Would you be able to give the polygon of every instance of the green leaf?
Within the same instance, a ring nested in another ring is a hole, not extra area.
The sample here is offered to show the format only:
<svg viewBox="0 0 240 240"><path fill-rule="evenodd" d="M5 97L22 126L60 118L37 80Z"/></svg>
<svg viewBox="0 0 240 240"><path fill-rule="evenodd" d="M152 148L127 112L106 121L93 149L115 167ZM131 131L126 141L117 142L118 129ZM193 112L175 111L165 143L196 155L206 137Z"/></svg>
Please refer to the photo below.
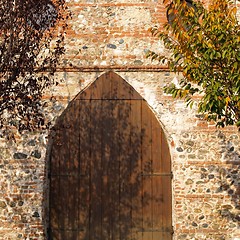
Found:
<svg viewBox="0 0 240 240"><path fill-rule="evenodd" d="M187 106L192 106L193 102L191 98L194 94L201 93L198 108L199 112L208 114L207 118L216 121L216 124L222 126L236 124L239 122L240 97L240 55L239 44L240 40L239 31L239 26L231 7L229 7L230 1L226 0L210 1L208 9L199 1L196 2L197 9L194 14L192 12L188 12L183 8L186 3L179 0L175 0L171 3L177 11L177 15L172 24L167 26L162 33L158 33L164 43L165 48L170 51L170 59L162 58L161 62L167 61L170 70L176 72L181 72L184 77L179 89L172 86L165 90L174 97L181 97L185 99ZM227 96L231 96L231 101L226 102ZM187 28L183 26L190 26L192 26ZM231 110L228 108L231 104Z"/></svg>

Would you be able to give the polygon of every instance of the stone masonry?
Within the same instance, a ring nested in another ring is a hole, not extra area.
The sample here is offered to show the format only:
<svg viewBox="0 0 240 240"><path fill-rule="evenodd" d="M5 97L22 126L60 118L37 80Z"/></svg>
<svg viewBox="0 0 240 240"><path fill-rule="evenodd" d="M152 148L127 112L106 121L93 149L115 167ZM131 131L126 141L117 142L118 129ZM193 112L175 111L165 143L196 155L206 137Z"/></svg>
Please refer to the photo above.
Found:
<svg viewBox="0 0 240 240"><path fill-rule="evenodd" d="M92 82L103 73L109 70L114 71L132 85L146 100L154 112L165 132L169 145L171 155L173 178L172 183L173 203L172 201L174 240L240 240L240 135L235 127L229 127L225 129L216 129L213 123L206 122L194 109L186 108L184 102L180 100L175 100L163 92L163 85L181 77L169 72L167 68L149 60L144 56L148 49L165 52L163 46L147 30L154 25L160 25L166 21L166 10L161 0L145 0L141 1L133 0L66 0L72 15L66 35L67 50L57 74L60 84L52 88L45 94L44 99L47 103L46 117L52 120L53 124L76 94ZM0 137L0 240L41 240L46 239L48 199L47 170L49 156L48 131L26 133L21 136L16 135L16 141L7 141Z"/></svg>

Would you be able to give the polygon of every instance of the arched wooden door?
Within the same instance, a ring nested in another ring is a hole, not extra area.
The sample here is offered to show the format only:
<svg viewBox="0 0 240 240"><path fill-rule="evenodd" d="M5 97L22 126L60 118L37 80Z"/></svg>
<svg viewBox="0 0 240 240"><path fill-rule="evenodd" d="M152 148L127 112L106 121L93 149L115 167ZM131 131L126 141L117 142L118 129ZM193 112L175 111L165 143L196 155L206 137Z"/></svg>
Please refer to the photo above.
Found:
<svg viewBox="0 0 240 240"><path fill-rule="evenodd" d="M171 186L171 166L168 145L160 125L146 102L128 83L115 73L109 72L99 77L95 82L82 92L72 101L59 119L55 127L51 152L50 175L49 239L74 240L167 240L172 239Z"/></svg>

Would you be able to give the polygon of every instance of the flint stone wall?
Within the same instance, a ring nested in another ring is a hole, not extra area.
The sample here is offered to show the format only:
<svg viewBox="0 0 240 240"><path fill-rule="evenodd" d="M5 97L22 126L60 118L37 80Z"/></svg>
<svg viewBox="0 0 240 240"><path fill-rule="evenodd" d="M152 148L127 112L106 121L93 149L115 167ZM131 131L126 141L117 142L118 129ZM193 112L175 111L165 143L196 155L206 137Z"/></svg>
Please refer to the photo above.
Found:
<svg viewBox="0 0 240 240"><path fill-rule="evenodd" d="M120 1L68 0L68 5L72 13L72 18L69 22L69 28L66 36L67 50L57 76L61 83L56 87L51 89L45 94L44 99L48 103L46 117L52 120L52 125L62 112L77 93L93 81L105 71L112 70L116 72L133 86L147 101L159 120L167 137L171 154L173 177L172 184L173 200L172 204L173 218L174 240L231 240L240 238L240 182L239 178L240 174L240 135L235 127L229 127L225 129L216 129L214 125L203 120L194 107L189 110L181 100L174 100L169 96L163 93L163 86L177 77L163 67L159 67L144 57L147 49L165 51L160 43L149 34L148 28L166 21L164 6L161 1ZM19 239L34 240L46 239L47 213L48 199L47 192L47 173L46 168L48 164L48 131L32 133L26 133L21 136L16 135L16 141L10 140L6 142L2 137L0 143L0 240L15 240Z"/></svg>

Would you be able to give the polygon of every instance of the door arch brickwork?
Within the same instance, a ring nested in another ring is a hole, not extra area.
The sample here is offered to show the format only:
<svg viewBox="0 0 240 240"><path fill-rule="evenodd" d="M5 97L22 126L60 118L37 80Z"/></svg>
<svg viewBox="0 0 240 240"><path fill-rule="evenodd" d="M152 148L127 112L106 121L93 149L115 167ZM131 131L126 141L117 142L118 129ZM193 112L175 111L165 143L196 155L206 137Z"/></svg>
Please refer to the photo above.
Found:
<svg viewBox="0 0 240 240"><path fill-rule="evenodd" d="M167 142L162 128L145 100L123 79L113 72L106 72L87 88L78 94L58 120L53 131L53 141L51 151L50 165L49 239L96 240L120 239L125 240L172 240L171 160Z"/></svg>

